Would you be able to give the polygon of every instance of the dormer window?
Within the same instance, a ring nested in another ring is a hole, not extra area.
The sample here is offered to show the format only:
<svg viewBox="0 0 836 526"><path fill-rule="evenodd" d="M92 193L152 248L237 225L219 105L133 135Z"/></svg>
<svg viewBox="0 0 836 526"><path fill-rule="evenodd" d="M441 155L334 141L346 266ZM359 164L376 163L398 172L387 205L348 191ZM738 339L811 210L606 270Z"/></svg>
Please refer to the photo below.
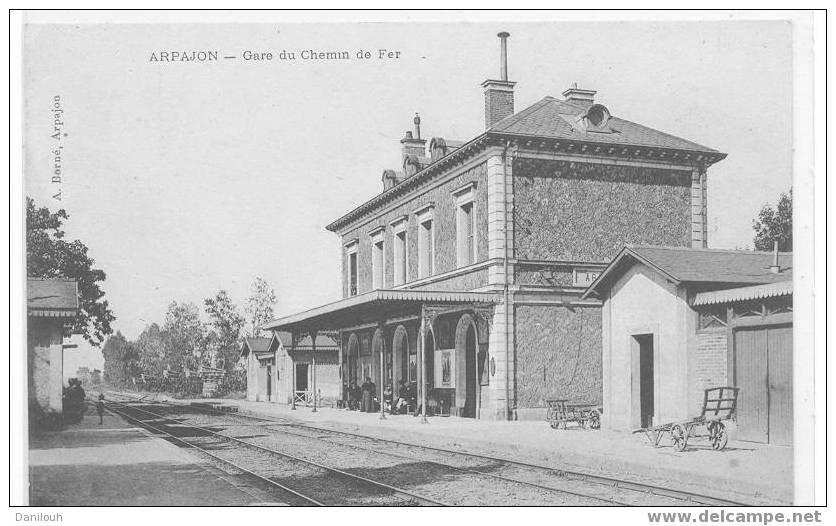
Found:
<svg viewBox="0 0 836 526"><path fill-rule="evenodd" d="M586 114L586 117L591 125L597 128L605 127L611 116L607 108L600 104L595 104L590 107Z"/></svg>

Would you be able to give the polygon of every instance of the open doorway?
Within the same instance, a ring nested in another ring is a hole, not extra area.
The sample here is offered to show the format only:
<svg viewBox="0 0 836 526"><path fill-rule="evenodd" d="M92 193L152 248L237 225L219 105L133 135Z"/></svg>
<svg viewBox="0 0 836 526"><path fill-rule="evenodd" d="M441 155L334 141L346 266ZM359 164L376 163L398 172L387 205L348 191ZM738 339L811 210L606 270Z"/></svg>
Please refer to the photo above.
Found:
<svg viewBox="0 0 836 526"><path fill-rule="evenodd" d="M466 399L463 416L473 418L477 417L476 410L476 399L478 394L476 365L477 341L475 328L475 324L471 323L467 331L465 342L465 355Z"/></svg>
<svg viewBox="0 0 836 526"><path fill-rule="evenodd" d="M272 389L272 366L268 365L266 368L266 395L267 401L271 401Z"/></svg>
<svg viewBox="0 0 836 526"><path fill-rule="evenodd" d="M642 334L632 336L632 389L633 425L637 427L649 427L653 425L655 414L655 396L654 361L654 339L653 334Z"/></svg>
<svg viewBox="0 0 836 526"><path fill-rule="evenodd" d="M296 382L295 391L301 391L303 392L308 390L308 363L296 363L295 366L295 384Z"/></svg>

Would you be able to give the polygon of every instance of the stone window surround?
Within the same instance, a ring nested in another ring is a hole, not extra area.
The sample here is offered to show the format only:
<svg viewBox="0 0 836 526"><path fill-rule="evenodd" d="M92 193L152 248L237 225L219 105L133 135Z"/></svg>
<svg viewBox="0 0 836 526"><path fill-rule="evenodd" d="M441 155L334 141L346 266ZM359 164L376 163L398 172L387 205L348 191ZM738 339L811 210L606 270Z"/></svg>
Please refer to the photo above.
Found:
<svg viewBox="0 0 836 526"><path fill-rule="evenodd" d="M418 279L425 278L434 275L435 269L435 230L434 215L435 203L428 203L413 211L416 218L416 222L418 229L418 236L417 241L419 242L418 267ZM429 252L428 261L429 269L422 269L420 264L421 258L420 250L421 228L428 222L430 223L429 236Z"/></svg>
<svg viewBox="0 0 836 526"><path fill-rule="evenodd" d="M359 262L356 261L359 245L359 238L355 238L344 244L344 248L346 256L344 274L348 274L347 281L349 289L349 297L357 294L357 289L359 286L359 276L355 274L354 278L353 287L352 287L351 264L351 256L354 255L356 264L355 271L359 272Z"/></svg>
<svg viewBox="0 0 836 526"><path fill-rule="evenodd" d="M372 281L372 290L385 288L386 264L385 259L385 244L384 235L386 230L385 226L380 226L369 232L369 236L371 243ZM380 269L376 268L375 261L375 251L380 250ZM378 244L383 245L378 250Z"/></svg>
<svg viewBox="0 0 836 526"><path fill-rule="evenodd" d="M390 226L393 234L393 286L398 286L402 285L408 281L408 267L409 255L407 227L408 227L408 215L403 215L390 222ZM403 261L398 261L397 247L399 243L398 236L404 233L404 240L400 255ZM403 268L403 275L401 280L398 279L398 269Z"/></svg>
<svg viewBox="0 0 836 526"><path fill-rule="evenodd" d="M457 244L456 251L457 267L460 268L468 266L476 262L478 252L474 221L476 212L474 203L475 197L476 182L472 181L463 186L452 191L451 193L456 200L456 223L457 233L456 240ZM471 225L471 230L470 235L472 239L471 253L468 259L463 258L461 243L463 241L459 236L462 227L461 222L463 218L463 208L468 205L471 205L470 215Z"/></svg>

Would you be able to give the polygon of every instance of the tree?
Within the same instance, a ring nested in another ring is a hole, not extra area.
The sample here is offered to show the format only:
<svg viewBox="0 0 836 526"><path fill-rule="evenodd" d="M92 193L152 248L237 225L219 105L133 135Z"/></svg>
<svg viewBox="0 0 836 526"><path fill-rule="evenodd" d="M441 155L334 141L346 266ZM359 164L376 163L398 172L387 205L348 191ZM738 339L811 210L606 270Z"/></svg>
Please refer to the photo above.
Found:
<svg viewBox="0 0 836 526"><path fill-rule="evenodd" d="M276 301L275 291L262 277L256 277L250 288L250 295L247 301L245 311L247 315L250 326L248 335L257 336L263 333L258 327L273 319L273 311Z"/></svg>
<svg viewBox="0 0 836 526"><path fill-rule="evenodd" d="M102 352L104 359L104 380L117 387L132 384L132 379L137 376L141 370L139 364L139 354L136 345L128 341L119 331L114 335L109 337L105 343Z"/></svg>
<svg viewBox="0 0 836 526"><path fill-rule="evenodd" d="M78 240L66 241L62 225L69 217L64 209L60 209L53 213L46 207L36 207L33 200L27 196L26 244L27 250L27 276L41 278L69 278L77 281L80 299L80 310L73 326L67 328L67 336L73 333L80 333L91 345L100 346L107 335L112 334L111 323L115 318L110 309L100 285L106 278L105 272L93 267L95 261L88 256L88 247Z"/></svg>
<svg viewBox="0 0 836 526"><path fill-rule="evenodd" d="M157 323L152 323L144 328L144 329L137 339L136 344L139 356L139 365L144 373L158 377L161 376L163 371L166 367L166 335Z"/></svg>
<svg viewBox="0 0 836 526"><path fill-rule="evenodd" d="M207 336L207 348L213 351L213 359L211 365L224 368L229 372L237 361L238 343L245 324L245 319L240 313L237 306L233 304L226 290L220 290L215 296L204 300L205 310L209 316L211 324L214 330Z"/></svg>
<svg viewBox="0 0 836 526"><path fill-rule="evenodd" d="M192 303L179 303L175 301L169 304L163 327L165 346L164 361L165 365L173 370L178 370L183 368L196 369L201 360L205 347L206 326L200 319L198 307Z"/></svg>
<svg viewBox="0 0 836 526"><path fill-rule="evenodd" d="M755 249L762 251L773 251L774 242L778 240L778 247L780 251L792 251L792 189L787 193L782 193L775 209L769 203L762 206L757 219L753 221L753 228L756 234L754 240Z"/></svg>

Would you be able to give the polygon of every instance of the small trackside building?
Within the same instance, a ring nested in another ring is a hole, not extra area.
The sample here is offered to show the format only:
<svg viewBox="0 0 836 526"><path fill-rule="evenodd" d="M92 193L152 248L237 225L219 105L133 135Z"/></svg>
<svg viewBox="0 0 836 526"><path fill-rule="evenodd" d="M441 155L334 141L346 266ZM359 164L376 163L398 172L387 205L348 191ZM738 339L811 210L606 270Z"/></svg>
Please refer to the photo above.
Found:
<svg viewBox="0 0 836 526"><path fill-rule="evenodd" d="M598 297L603 301L602 320L604 429L630 430L698 416L706 387L738 386L737 439L781 445L792 445L792 254L650 246L626 246L585 292L583 297Z"/></svg>
<svg viewBox="0 0 836 526"><path fill-rule="evenodd" d="M318 401L331 405L339 398L340 386L338 359L338 346L334 337L323 332L316 337L316 358L313 357L314 346L309 335L300 335L295 340L291 333L275 331L270 338L262 337L253 337L245 338L241 346L241 357L246 361L247 375L247 399L251 401L264 401L288 404L296 403L305 405L312 404L314 389L314 364L317 368L316 390Z"/></svg>
<svg viewBox="0 0 836 526"><path fill-rule="evenodd" d="M310 334L297 334L296 338L289 332L274 331L267 350L273 356L275 367L276 395L273 400L280 403L309 405L313 404L313 396L316 391L318 404L335 405L340 395L339 350L336 333L322 332L316 335L316 341L312 340Z"/></svg>
<svg viewBox="0 0 836 526"><path fill-rule="evenodd" d="M273 370L275 366L275 354L268 351L272 339L260 337L247 337L242 343L240 353L242 358L246 360L247 380L247 399L251 401L271 401L276 390L276 381L273 377Z"/></svg>
<svg viewBox="0 0 836 526"><path fill-rule="evenodd" d="M41 424L47 425L60 424L62 414L64 337L67 333L66 328L73 323L78 313L79 306L77 284L75 280L27 278L27 349L29 416L30 426Z"/></svg>

